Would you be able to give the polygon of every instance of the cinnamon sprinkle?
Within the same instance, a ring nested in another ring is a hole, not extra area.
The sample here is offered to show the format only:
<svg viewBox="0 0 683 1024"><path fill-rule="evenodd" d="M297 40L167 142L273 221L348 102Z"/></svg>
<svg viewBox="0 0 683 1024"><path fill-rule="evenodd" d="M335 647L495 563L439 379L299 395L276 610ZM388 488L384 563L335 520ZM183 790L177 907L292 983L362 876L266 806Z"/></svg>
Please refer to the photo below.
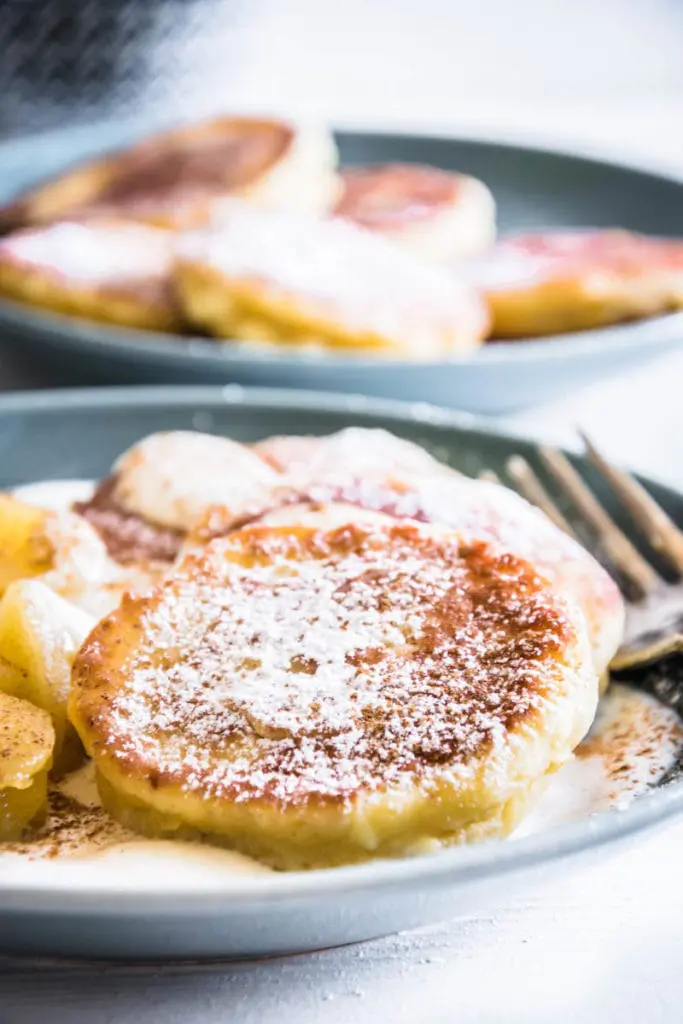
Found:
<svg viewBox="0 0 683 1024"><path fill-rule="evenodd" d="M88 501L75 503L74 510L90 522L102 538L109 554L114 560L123 565L149 562L173 562L184 539L181 531L149 522L137 514L124 509L115 499L117 477L113 475L103 480Z"/></svg>
<svg viewBox="0 0 683 1024"><path fill-rule="evenodd" d="M130 833L115 821L102 807L86 805L55 787L50 789L47 818L44 824L28 833L23 840L2 845L1 851L24 855L34 859L53 859L81 854L88 849L98 848L130 838Z"/></svg>
<svg viewBox="0 0 683 1024"><path fill-rule="evenodd" d="M621 685L616 685L611 700L602 705L593 730L575 752L579 759L601 758L609 789L609 799L612 804L628 803L634 794L655 785L675 761L683 749L683 723L675 711L666 707L653 697Z"/></svg>
<svg viewBox="0 0 683 1024"><path fill-rule="evenodd" d="M414 525L392 525L382 529L349 525L326 533L313 530L252 528L215 543L192 557L150 597L127 602L95 630L75 661L74 678L82 718L89 723L94 743L127 770L143 773L156 787L171 783L193 790L238 800L265 798L286 803L320 799L345 800L362 788L374 788L409 773L426 778L442 764L467 771L470 761L505 744L509 729L540 710L568 667L565 659L577 641L573 625L561 602L525 562L483 544L463 545L454 534L439 535Z"/></svg>

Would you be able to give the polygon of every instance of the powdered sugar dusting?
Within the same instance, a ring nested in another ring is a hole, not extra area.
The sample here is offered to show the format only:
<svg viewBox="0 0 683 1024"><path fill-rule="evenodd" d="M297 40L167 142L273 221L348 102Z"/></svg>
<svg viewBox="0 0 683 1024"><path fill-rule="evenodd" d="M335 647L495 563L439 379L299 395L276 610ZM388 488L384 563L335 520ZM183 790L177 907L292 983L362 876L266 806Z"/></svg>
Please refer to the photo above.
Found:
<svg viewBox="0 0 683 1024"><path fill-rule="evenodd" d="M612 286L621 279L641 278L646 274L662 274L679 271L683 265L683 248L678 242L663 238L652 238L621 230L577 230L569 232L562 231L536 235L519 235L502 240L493 249L465 268L466 277L485 291L524 289L547 280L581 280L588 284L601 279Z"/></svg>
<svg viewBox="0 0 683 1024"><path fill-rule="evenodd" d="M476 343L485 328L485 317L476 292L461 284L451 272L420 258L373 233L338 218L321 219L280 210L263 211L231 199L216 210L210 226L185 236L179 246L180 267L184 262L207 268L220 278L222 293L240 293L240 288L258 288L262 307L282 309L285 325L294 307L297 319L309 322L325 337L354 334L373 339L373 345L424 358L433 358Z"/></svg>
<svg viewBox="0 0 683 1024"><path fill-rule="evenodd" d="M465 478L443 466L440 473L428 472L428 465L403 471L399 465L390 465L383 474L379 466L367 474L354 473L347 462L323 459L321 454L311 458L305 467L300 463L285 485L272 491L265 515L270 517L274 509L308 502L316 506L341 503L380 512L393 517L448 526L470 540L485 539L501 544L538 567L559 590L580 605L586 618L598 673L604 672L623 631L623 602L616 585L592 556L570 537L559 530L540 512L507 488Z"/></svg>
<svg viewBox="0 0 683 1024"><path fill-rule="evenodd" d="M280 467L296 479L321 482L339 481L349 477L366 481L413 477L459 476L454 469L441 462L419 445L384 430L350 427L324 437L273 437L259 443L257 450L273 458Z"/></svg>
<svg viewBox="0 0 683 1024"><path fill-rule="evenodd" d="M137 283L141 278L162 279L169 273L172 259L172 235L168 232L148 225L109 221L100 221L88 224L65 222L16 233L0 242L0 259L8 259L46 269L57 276L63 276L74 281L97 285L114 282L120 284Z"/></svg>
<svg viewBox="0 0 683 1024"><path fill-rule="evenodd" d="M139 637L123 667L121 683L98 712L110 755L124 762L131 760L159 779L174 779L191 789L241 800L266 796L286 803L316 797L341 798L416 774L428 777L433 770L467 771L474 758L485 750L503 750L509 728L539 707L573 665L564 660L577 637L563 606L526 564L483 546L461 547L457 538L414 526L369 526L342 527L331 532L254 528L213 543L198 557L189 556L181 570L141 607ZM101 659L110 629L90 640L75 679L87 694L89 682L88 646Z"/></svg>

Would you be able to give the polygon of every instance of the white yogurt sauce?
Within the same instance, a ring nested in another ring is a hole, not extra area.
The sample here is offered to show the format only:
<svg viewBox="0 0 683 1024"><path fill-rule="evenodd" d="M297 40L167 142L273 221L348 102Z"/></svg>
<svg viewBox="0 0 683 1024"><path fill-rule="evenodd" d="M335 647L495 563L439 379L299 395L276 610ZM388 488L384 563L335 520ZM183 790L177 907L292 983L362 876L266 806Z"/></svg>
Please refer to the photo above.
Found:
<svg viewBox="0 0 683 1024"><path fill-rule="evenodd" d="M126 888L212 887L218 881L239 888L249 876L269 873L268 867L232 851L197 843L141 839L115 823L101 810L91 763L86 765L61 782L59 792L74 801L56 843L47 829L45 838L28 843L0 848L0 882L58 884L74 887L99 883L109 887ZM601 700L600 709L591 733L578 749L575 757L553 777L538 804L513 835L520 838L612 808L624 808L653 784L673 765L683 745L683 721L648 694L617 684ZM17 496L47 508L62 510L92 494L93 484L86 481L68 480L27 485L14 491Z"/></svg>
<svg viewBox="0 0 683 1024"><path fill-rule="evenodd" d="M660 779L675 762L683 746L683 723L677 714L649 695L624 685L614 685L601 700L596 719L589 735L579 747L573 759L554 776L534 809L515 832L516 838L532 834L553 826L576 820L598 812L616 808L623 809Z"/></svg>
<svg viewBox="0 0 683 1024"><path fill-rule="evenodd" d="M0 852L0 884L50 884L75 888L93 886L158 890L212 888L218 882L227 889L244 887L251 877L270 873L269 868L236 852L198 843L143 839L113 822L100 807L91 763L86 765L63 781L59 790L80 804L82 817L72 817L56 842L49 828L45 839L19 845L10 845ZM624 808L650 786L670 767L683 743L683 725L676 715L648 696L624 686L615 686L602 700L599 716L589 738L581 745L576 756L555 775L537 805L513 836L519 838L611 808Z"/></svg>
<svg viewBox="0 0 683 1024"><path fill-rule="evenodd" d="M59 512L68 511L75 502L88 501L93 495L95 487L93 481L76 479L70 480L65 479L27 484L14 489L13 493L18 499L45 509Z"/></svg>

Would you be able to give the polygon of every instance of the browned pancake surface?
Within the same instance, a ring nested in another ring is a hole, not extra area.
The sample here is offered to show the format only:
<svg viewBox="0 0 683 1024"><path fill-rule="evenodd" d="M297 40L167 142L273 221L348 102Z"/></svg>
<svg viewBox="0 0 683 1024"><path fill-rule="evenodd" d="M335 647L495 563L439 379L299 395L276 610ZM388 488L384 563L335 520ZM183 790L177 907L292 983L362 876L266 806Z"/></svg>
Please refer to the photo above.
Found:
<svg viewBox="0 0 683 1024"><path fill-rule="evenodd" d="M383 527L348 526L327 532L301 528L250 528L216 542L192 557L148 598L127 601L98 626L78 655L74 668L75 701L94 755L114 760L119 771L144 776L156 788L172 785L222 801L263 801L284 806L349 799L396 782L405 774L427 779L434 770L464 768L510 730L533 717L556 681L564 651L575 639L574 628L561 603L526 562L482 544L462 544L454 534L437 534L411 524Z"/></svg>

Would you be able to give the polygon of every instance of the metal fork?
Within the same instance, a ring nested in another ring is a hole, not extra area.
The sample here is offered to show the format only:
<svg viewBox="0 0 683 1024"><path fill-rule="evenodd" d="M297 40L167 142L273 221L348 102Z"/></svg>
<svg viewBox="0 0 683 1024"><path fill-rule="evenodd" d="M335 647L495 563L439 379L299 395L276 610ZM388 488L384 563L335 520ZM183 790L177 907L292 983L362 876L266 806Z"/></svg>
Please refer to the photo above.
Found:
<svg viewBox="0 0 683 1024"><path fill-rule="evenodd" d="M657 662L661 658L683 650L683 532L643 486L627 473L608 462L587 437L582 433L587 458L619 499L635 530L630 537L619 527L565 455L553 448L540 445L538 452L542 465L557 489L567 500L574 514L563 512L529 462L519 454L509 458L505 467L507 476L522 496L541 509L562 529L576 539L602 562L618 584L626 600L627 614L624 640L610 667L614 671ZM640 535L651 557L647 559L631 538ZM481 477L493 479L495 475L486 471ZM669 580L661 574L665 566Z"/></svg>

